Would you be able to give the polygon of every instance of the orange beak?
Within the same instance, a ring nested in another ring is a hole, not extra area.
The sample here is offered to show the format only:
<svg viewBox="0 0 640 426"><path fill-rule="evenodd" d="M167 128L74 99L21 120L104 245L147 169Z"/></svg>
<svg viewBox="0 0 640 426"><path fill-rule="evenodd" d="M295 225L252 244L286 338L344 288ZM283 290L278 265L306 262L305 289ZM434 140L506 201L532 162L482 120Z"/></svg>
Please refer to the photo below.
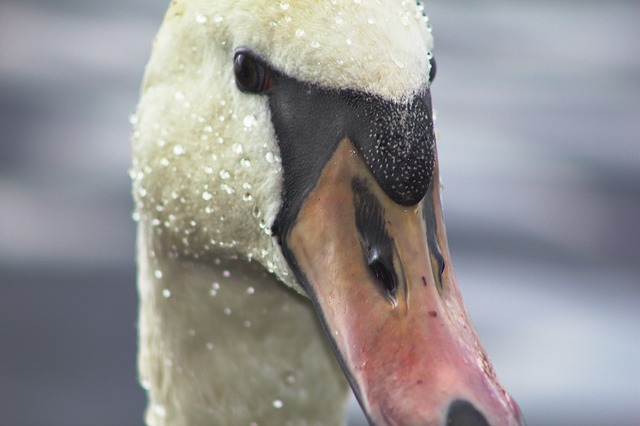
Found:
<svg viewBox="0 0 640 426"><path fill-rule="evenodd" d="M283 238L290 252L289 261L308 292L322 320L335 352L371 425L520 425L524 422L517 404L501 387L464 307L451 264L439 198L437 164L431 185L423 201L408 207L394 203L380 188L357 149L345 137L325 166L315 186L304 200L294 224Z"/></svg>

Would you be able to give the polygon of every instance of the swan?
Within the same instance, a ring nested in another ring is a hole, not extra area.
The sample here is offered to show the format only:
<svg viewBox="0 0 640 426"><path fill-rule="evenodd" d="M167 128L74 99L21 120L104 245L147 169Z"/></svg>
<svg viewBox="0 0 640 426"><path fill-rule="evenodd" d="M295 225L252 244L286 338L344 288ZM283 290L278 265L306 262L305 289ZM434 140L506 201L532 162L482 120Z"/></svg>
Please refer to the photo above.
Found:
<svg viewBox="0 0 640 426"><path fill-rule="evenodd" d="M137 227L139 314L139 378L149 398L144 420L149 425L343 425L349 384L372 425L522 425L520 408L501 386L467 315L452 269L440 204L439 177L429 89L435 73L431 32L421 4L402 0L282 0L173 0L154 42L133 121L131 172Z"/></svg>

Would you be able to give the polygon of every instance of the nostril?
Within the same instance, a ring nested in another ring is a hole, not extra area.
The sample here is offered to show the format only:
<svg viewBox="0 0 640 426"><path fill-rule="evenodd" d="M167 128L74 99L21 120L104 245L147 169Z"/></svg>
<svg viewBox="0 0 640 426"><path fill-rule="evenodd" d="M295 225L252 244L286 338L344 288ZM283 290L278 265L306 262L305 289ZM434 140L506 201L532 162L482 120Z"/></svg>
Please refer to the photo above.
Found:
<svg viewBox="0 0 640 426"><path fill-rule="evenodd" d="M398 278L393 264L394 252L394 243L387 231L384 210L378 199L371 191L366 181L354 178L352 185L354 196L355 218L356 226L361 238L360 241L365 261L372 276L381 293L395 306L397 301L396 296L398 289Z"/></svg>
<svg viewBox="0 0 640 426"><path fill-rule="evenodd" d="M389 298L394 299L397 292L397 278L390 258L381 257L377 249L373 248L368 250L367 259L368 265L370 270L382 287Z"/></svg>
<svg viewBox="0 0 640 426"><path fill-rule="evenodd" d="M448 411L446 425L449 426L490 426L484 415L469 402L465 400L458 399L452 402Z"/></svg>

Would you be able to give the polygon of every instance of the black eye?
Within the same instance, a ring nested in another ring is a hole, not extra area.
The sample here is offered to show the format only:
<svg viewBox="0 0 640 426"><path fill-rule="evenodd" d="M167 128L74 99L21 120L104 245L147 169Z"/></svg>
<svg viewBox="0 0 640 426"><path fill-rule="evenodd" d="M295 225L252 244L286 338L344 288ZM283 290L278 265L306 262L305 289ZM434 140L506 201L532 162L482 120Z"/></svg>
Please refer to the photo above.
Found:
<svg viewBox="0 0 640 426"><path fill-rule="evenodd" d="M240 51L235 54L234 61L234 70L237 87L242 91L252 93L260 93L265 92L271 88L273 84L272 76L267 67L261 62L248 52Z"/></svg>
<svg viewBox="0 0 640 426"><path fill-rule="evenodd" d="M430 56L429 62L430 62L429 80L429 84L430 84L434 81L436 74L437 68L435 58L434 56Z"/></svg>

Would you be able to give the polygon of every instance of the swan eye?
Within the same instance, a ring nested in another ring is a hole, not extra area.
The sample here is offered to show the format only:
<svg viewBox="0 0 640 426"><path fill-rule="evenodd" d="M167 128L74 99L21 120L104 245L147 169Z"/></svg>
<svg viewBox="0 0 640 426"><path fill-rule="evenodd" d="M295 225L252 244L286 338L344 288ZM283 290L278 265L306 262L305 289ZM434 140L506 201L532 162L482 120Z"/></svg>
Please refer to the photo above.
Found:
<svg viewBox="0 0 640 426"><path fill-rule="evenodd" d="M257 93L261 93L265 92L271 88L273 84L271 74L266 66L252 55L244 51L240 51L235 54L234 61L234 70L237 86L242 92Z"/></svg>
<svg viewBox="0 0 640 426"><path fill-rule="evenodd" d="M429 80L429 84L433 83L433 82L435 78L437 69L435 57L434 56L430 56L429 63L430 63Z"/></svg>

